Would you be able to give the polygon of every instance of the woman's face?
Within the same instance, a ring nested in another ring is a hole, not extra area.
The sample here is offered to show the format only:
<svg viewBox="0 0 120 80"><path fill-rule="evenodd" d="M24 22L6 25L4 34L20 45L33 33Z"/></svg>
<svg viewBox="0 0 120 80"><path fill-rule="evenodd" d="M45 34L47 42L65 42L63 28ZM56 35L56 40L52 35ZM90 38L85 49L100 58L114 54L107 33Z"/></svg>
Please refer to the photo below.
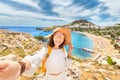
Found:
<svg viewBox="0 0 120 80"><path fill-rule="evenodd" d="M56 32L53 37L53 39L55 46L60 46L63 42L65 38L65 35L64 34L60 32Z"/></svg>

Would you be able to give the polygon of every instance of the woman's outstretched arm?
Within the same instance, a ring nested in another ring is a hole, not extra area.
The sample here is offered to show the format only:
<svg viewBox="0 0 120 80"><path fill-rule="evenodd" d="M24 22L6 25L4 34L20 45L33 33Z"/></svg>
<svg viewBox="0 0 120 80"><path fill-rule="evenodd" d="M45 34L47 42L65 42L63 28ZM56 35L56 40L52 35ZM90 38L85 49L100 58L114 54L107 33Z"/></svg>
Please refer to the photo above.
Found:
<svg viewBox="0 0 120 80"><path fill-rule="evenodd" d="M44 47L32 56L29 55L27 56L23 59L22 60L23 63L24 61L23 65L25 62L25 70L23 70L24 72L23 71L22 75L27 76L28 76L28 77L33 75L36 70L37 67L39 67L42 61L42 60L45 56L47 52L47 47Z"/></svg>
<svg viewBox="0 0 120 80"><path fill-rule="evenodd" d="M37 54L35 54L32 56L29 55L27 56L19 62L18 60L18 62L16 61L7 60L3 61L0 61L0 80L17 80L17 79L21 74L27 76L32 76L38 66L40 66L41 61L44 56L46 55L47 50L48 49L44 47L39 51L38 50Z"/></svg>

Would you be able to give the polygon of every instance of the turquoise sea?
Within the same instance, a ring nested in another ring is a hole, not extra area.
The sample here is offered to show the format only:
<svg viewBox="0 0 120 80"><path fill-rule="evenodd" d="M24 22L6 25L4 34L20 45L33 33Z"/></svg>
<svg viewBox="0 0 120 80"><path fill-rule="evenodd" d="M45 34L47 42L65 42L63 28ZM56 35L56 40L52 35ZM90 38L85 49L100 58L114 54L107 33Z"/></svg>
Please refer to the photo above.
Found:
<svg viewBox="0 0 120 80"><path fill-rule="evenodd" d="M93 41L86 36L85 35L74 32L72 32L72 43L75 48L73 50L73 55L83 59L90 58L91 56L92 55L88 52L86 52L78 48L84 48L93 49ZM36 27L6 27L5 29L13 31L22 32L27 32L33 35L34 36L45 36L51 33L53 31L46 31L40 30L36 30ZM64 47L67 49L68 49L68 46ZM0 28L1 30L1 26ZM3 27L2 29L4 29Z"/></svg>

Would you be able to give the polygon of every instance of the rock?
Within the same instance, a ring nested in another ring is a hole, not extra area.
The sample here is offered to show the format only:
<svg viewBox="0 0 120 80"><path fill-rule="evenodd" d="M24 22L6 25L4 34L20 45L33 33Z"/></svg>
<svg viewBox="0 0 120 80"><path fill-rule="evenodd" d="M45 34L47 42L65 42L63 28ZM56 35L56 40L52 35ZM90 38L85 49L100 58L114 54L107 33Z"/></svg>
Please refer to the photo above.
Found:
<svg viewBox="0 0 120 80"><path fill-rule="evenodd" d="M118 64L115 64L120 66L120 54L115 54L110 57L114 60L112 61L114 61Z"/></svg>
<svg viewBox="0 0 120 80"><path fill-rule="evenodd" d="M106 77L105 76L105 80L112 80L110 78Z"/></svg>
<svg viewBox="0 0 120 80"><path fill-rule="evenodd" d="M1 52L8 48L8 47L4 45L0 45L0 52Z"/></svg>
<svg viewBox="0 0 120 80"><path fill-rule="evenodd" d="M101 57L101 53L99 53L92 59L95 61Z"/></svg>
<svg viewBox="0 0 120 80"><path fill-rule="evenodd" d="M77 66L80 64L76 61L73 61L71 66L66 70L66 75L67 73L68 80L80 80L80 76L81 72L80 74L80 68L79 67L81 66ZM74 63L75 66L73 66Z"/></svg>
<svg viewBox="0 0 120 80"><path fill-rule="evenodd" d="M0 61L5 60L12 60L16 61L17 59L16 55L11 54L6 56L0 57Z"/></svg>
<svg viewBox="0 0 120 80"><path fill-rule="evenodd" d="M44 74L41 74L37 75L37 77L33 80L43 80L44 76Z"/></svg>

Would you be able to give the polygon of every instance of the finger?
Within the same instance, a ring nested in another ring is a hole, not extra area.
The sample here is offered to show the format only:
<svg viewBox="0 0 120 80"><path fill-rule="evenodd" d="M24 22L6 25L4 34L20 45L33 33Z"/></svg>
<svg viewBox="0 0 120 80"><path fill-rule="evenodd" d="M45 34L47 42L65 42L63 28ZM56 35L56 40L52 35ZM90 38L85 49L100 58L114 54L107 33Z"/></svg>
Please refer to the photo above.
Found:
<svg viewBox="0 0 120 80"><path fill-rule="evenodd" d="M4 76L4 72L0 70L0 77L3 77Z"/></svg>
<svg viewBox="0 0 120 80"><path fill-rule="evenodd" d="M6 67L6 63L1 62L0 65L0 69L2 69Z"/></svg>
<svg viewBox="0 0 120 80"><path fill-rule="evenodd" d="M70 48L73 49L74 47L75 46L71 45Z"/></svg>
<svg viewBox="0 0 120 80"><path fill-rule="evenodd" d="M2 61L0 61L0 69L5 69L8 65L6 62Z"/></svg>

